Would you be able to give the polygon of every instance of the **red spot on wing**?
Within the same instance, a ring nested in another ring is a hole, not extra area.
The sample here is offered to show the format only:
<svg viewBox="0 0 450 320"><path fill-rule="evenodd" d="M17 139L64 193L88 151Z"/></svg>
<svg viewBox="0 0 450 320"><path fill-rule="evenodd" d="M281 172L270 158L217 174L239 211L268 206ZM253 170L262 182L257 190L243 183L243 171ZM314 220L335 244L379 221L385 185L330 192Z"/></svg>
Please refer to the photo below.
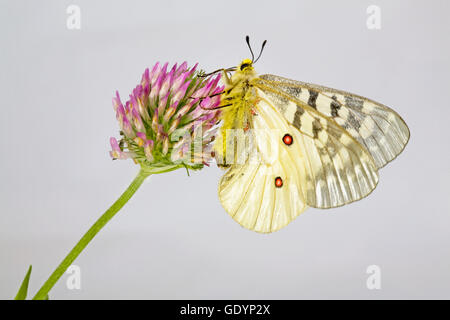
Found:
<svg viewBox="0 0 450 320"><path fill-rule="evenodd" d="M276 177L275 180L275 185L277 188L281 188L283 185L283 181L281 177Z"/></svg>
<svg viewBox="0 0 450 320"><path fill-rule="evenodd" d="M289 134L285 134L282 139L285 144L289 146L290 145L293 143L293 137Z"/></svg>

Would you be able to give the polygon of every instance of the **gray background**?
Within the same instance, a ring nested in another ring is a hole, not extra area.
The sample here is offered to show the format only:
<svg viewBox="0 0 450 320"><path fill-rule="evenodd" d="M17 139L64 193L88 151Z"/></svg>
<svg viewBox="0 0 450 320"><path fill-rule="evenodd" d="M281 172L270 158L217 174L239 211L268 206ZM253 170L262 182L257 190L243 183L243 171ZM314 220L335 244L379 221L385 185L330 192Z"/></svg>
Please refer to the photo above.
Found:
<svg viewBox="0 0 450 320"><path fill-rule="evenodd" d="M448 1L261 1L249 3L242 1L56 1L0 1L0 88L1 92L0 143L0 298L8 299L14 296L29 264L34 264L29 289L33 295L55 267L86 230L120 194L139 170L131 161L111 161L108 154L110 136L118 136L118 127L110 101L116 88L124 98L138 82L144 69L158 61L201 63L205 70L233 66L249 55L243 36L250 34L256 49L265 38L269 43L257 67L258 71L343 89L370 97L391 106L401 114L411 129L411 142L400 157L381 171L380 184L370 197L351 205L325 211L310 208L285 229L270 235L263 235L245 230L232 220L221 207L216 190L222 171L213 167L187 177L184 170L151 177L124 208L106 227L76 261L82 272L82 290L67 290L65 274L51 292L52 299L107 298L237 298L356 298L360 299L399 298L450 298L449 165L448 145L450 108L448 100L450 64ZM372 4L380 5L382 17L382 30L368 30L366 8ZM373 264L379 265L382 273L382 290L368 290L366 268ZM72 3L81 7L81 30L68 30L66 9Z"/></svg>

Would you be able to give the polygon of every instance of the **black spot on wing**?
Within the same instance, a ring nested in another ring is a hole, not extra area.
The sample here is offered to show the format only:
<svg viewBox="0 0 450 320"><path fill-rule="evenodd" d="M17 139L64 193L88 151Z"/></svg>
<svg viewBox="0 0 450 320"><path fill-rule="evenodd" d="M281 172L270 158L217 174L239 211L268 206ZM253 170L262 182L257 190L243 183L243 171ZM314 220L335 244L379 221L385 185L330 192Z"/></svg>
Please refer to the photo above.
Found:
<svg viewBox="0 0 450 320"><path fill-rule="evenodd" d="M294 116L293 122L293 126L299 129L301 128L301 116L302 116L304 112L303 108L297 105L297 107Z"/></svg>
<svg viewBox="0 0 450 320"><path fill-rule="evenodd" d="M318 96L318 92L317 91L309 90L308 89L309 93L308 105L316 109L316 101Z"/></svg>
<svg viewBox="0 0 450 320"><path fill-rule="evenodd" d="M349 125L349 127L356 129L358 132L362 124L355 118L355 116L351 113L350 112L346 121Z"/></svg>
<svg viewBox="0 0 450 320"><path fill-rule="evenodd" d="M364 101L360 99L356 98L352 96L345 96L345 102L346 106L347 106L354 109L360 110L364 107L363 106Z"/></svg>
<svg viewBox="0 0 450 320"><path fill-rule="evenodd" d="M337 102L337 98L336 96L332 96L332 100L333 100L330 104L331 113L332 117L336 117L338 116L338 112L341 107L341 105Z"/></svg>
<svg viewBox="0 0 450 320"><path fill-rule="evenodd" d="M292 87L288 86L283 88L286 93L292 96L296 97L300 96L301 92L302 91L300 87Z"/></svg>
<svg viewBox="0 0 450 320"><path fill-rule="evenodd" d="M312 126L313 134L314 138L318 138L318 133L322 130L322 126L319 118L315 118L315 119L312 124Z"/></svg>

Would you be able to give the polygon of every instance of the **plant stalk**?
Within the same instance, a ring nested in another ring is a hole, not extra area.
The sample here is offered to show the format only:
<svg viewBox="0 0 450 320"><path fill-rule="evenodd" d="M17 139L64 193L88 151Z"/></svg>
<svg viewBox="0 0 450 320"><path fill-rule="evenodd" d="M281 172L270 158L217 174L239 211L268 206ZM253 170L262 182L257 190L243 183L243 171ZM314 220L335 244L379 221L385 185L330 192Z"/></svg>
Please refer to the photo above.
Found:
<svg viewBox="0 0 450 320"><path fill-rule="evenodd" d="M148 176L153 173L148 170L141 169L136 177L129 186L107 211L98 219L84 235L54 271L33 298L33 300L43 300L47 298L49 292L67 269L86 247L95 236L114 216L128 201L134 194Z"/></svg>

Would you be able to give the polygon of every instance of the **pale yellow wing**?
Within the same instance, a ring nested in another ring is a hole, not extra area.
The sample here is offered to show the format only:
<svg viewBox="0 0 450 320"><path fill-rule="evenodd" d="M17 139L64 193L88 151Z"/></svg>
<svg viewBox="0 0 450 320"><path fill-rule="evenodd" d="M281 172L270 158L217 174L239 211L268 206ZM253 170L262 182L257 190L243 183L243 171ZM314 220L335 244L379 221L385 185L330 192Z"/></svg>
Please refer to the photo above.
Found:
<svg viewBox="0 0 450 320"><path fill-rule="evenodd" d="M337 207L360 199L368 195L376 186L378 182L377 168L372 157L348 132L334 122L310 109L296 106L296 117L301 125L297 127L286 119L279 110L283 107L283 102L287 104L286 108L290 108L294 102L281 93L260 89L257 94L262 98L257 107L257 115L253 118L256 125L264 118L265 125L274 131L279 130L278 143L280 150L287 153L288 157L283 155L279 160L283 162L288 159L295 164L297 170L301 175L301 186L307 206L322 208ZM264 147L268 144L262 139L257 143L259 152L264 153ZM291 135L292 143L288 145L283 140L284 135ZM274 99L273 96L277 96L279 100ZM265 93L270 93L272 97Z"/></svg>
<svg viewBox="0 0 450 320"><path fill-rule="evenodd" d="M410 132L404 120L393 110L375 101L350 93L326 87L288 79L273 75L263 75L256 81L274 101L284 100L276 105L288 121L296 127L300 127L300 114L302 110L308 107L311 114L318 113L333 121L348 132L354 138L368 151L373 158L377 167L381 168L396 157L404 148L409 140ZM286 99L275 92L264 88L271 88L284 93L297 103L286 103Z"/></svg>
<svg viewBox="0 0 450 320"><path fill-rule="evenodd" d="M283 164L279 161L271 165L260 163L248 163L244 165L235 165L231 167L221 179L219 185L219 197L222 204L225 209L233 219L247 229L263 233L267 233L276 231L287 225L306 209L300 182L301 177L290 174L291 170L295 170L295 166L291 162L287 161ZM283 187L276 187L275 180L279 175L290 178L283 181Z"/></svg>
<svg viewBox="0 0 450 320"><path fill-rule="evenodd" d="M323 208L336 207L362 198L374 189L378 181L377 170L373 160L360 144L338 126L327 122L326 118L314 117L305 112L302 116L305 131L301 132L286 120L270 98L261 89L257 91L260 101L256 104L252 125L254 132L254 147L249 151L257 154L246 158L246 164L233 164L219 182L219 196L222 204L231 217L244 227L259 232L273 232L285 226L306 209L307 205ZM292 137L292 144L286 144L284 138L287 133Z"/></svg>
<svg viewBox="0 0 450 320"><path fill-rule="evenodd" d="M252 133L248 132L244 135L249 143L244 151L250 153L246 156L239 155L246 160L244 164L234 163L219 182L219 197L222 204L231 217L245 228L258 232L267 233L276 231L287 225L306 209L305 192L305 172L296 162L301 160L289 154L288 150L280 147L280 134L288 129L289 125L274 108L270 108L261 101L255 108L256 114L252 121ZM281 185L277 185L277 178L281 179ZM229 145L228 150L238 150ZM230 160L238 158L230 156Z"/></svg>

